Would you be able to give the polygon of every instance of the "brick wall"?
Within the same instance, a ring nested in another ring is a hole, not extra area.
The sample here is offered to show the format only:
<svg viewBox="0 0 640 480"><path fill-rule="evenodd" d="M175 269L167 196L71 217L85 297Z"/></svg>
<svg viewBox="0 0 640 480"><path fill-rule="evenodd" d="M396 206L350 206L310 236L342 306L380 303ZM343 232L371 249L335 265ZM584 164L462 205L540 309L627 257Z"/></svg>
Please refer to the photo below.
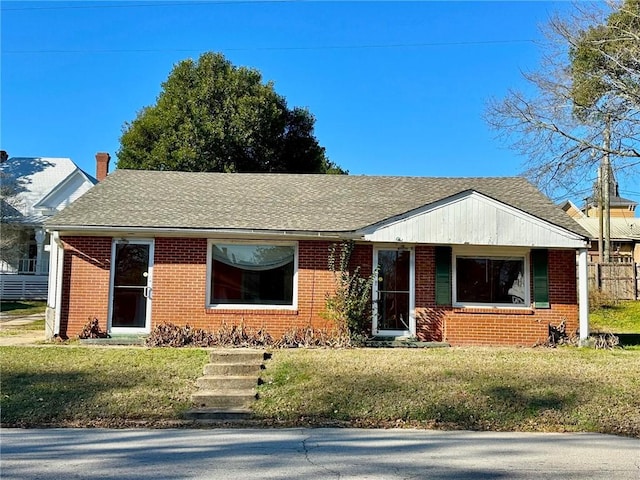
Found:
<svg viewBox="0 0 640 480"><path fill-rule="evenodd" d="M578 314L574 251L549 251L549 263L550 309L518 309L464 308L440 307L435 305L435 291L434 248L429 246L417 246L416 251L416 302L417 334L419 338L428 341L446 341L453 345L518 345L529 346L547 339L549 324L558 325L562 320L566 321L567 332L571 333L575 331L578 325Z"/></svg>
<svg viewBox="0 0 640 480"><path fill-rule="evenodd" d="M327 264L329 241L300 241L298 261L298 304L296 310L206 309L206 270L207 240L187 238L156 238L153 277L152 326L167 322L214 330L223 324L234 325L242 323L253 328L266 328L274 338L291 328L311 325L317 328L331 327L324 315L326 296L334 289L334 280ZM415 250L416 268L416 298L417 336L423 340L447 341L454 345L531 345L547 338L549 323L556 324L566 318L568 333L576 330L578 314L575 271L575 253L571 251L549 251L550 309L467 309L435 306L435 249L431 246L417 246ZM89 318L98 317L102 328L106 328L108 313L111 247L111 237L64 237L65 249L61 334L72 337L78 334ZM357 245L351 260L352 268L360 264L362 277L371 274L372 244Z"/></svg>
<svg viewBox="0 0 640 480"><path fill-rule="evenodd" d="M179 325L189 325L193 327L203 328L207 327L204 312L204 308L206 300L206 272L207 240L200 238L156 238L154 249L152 320L152 327L164 323L173 323Z"/></svg>
<svg viewBox="0 0 640 480"><path fill-rule="evenodd" d="M328 250L331 242L317 241L299 241L298 276L298 304L296 310L278 309L206 309L207 240L187 238L156 238L153 273L152 327L166 322L213 330L224 324L235 325L242 323L251 328L267 328L270 334L276 337L293 327L303 327L309 325L318 328L331 327L330 323L323 315L327 294L334 289L333 276L328 268ZM111 254L111 237L64 237L65 247L64 286L62 309L61 335L71 337L77 336L89 317L99 317L101 328L106 329L109 303L109 270ZM354 260L370 259L370 246L356 248L353 256ZM370 260L362 271L370 271Z"/></svg>
<svg viewBox="0 0 640 480"><path fill-rule="evenodd" d="M111 254L111 245L112 239L108 237L64 237L64 256L60 335L64 338L77 336L89 319L98 318L100 327L106 331L108 310Z"/></svg>

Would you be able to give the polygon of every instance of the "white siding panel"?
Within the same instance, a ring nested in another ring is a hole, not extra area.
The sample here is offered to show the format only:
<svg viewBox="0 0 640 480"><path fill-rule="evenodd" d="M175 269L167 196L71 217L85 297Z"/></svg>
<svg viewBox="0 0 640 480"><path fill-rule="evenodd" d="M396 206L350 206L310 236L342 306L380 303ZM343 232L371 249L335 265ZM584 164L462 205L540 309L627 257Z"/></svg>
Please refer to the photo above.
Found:
<svg viewBox="0 0 640 480"><path fill-rule="evenodd" d="M89 182L78 172L77 172L54 192L49 197L43 206L56 210L61 210L63 209L89 190L93 185Z"/></svg>
<svg viewBox="0 0 640 480"><path fill-rule="evenodd" d="M573 248L584 247L584 240L578 235L563 228L551 224L538 218L475 192L469 192L441 204L426 207L403 218L398 218L377 226L365 232L365 239L377 242L399 242L414 243L522 246Z"/></svg>

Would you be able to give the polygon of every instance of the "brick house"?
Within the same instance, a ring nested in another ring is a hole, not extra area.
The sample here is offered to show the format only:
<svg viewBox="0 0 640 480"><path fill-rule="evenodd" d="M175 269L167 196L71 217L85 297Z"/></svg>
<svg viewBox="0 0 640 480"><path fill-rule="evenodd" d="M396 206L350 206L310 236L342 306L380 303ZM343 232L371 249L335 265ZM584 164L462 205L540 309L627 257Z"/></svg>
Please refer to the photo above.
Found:
<svg viewBox="0 0 640 480"><path fill-rule="evenodd" d="M112 335L149 332L156 325L167 322L214 330L224 322L266 329L275 337L294 326L326 327L325 303L335 284L328 266L328 247L345 239L356 242L351 263L367 275L379 268L373 291L371 334L379 336L415 336L426 341L446 341L454 345L530 345L547 337L549 325L566 320L568 331L580 327L580 336L585 339L589 329L586 273L587 232L523 178L434 178L320 175L195 173L117 170L76 202L46 223L51 235L51 255L48 330L50 336L74 337L90 318L97 317ZM576 279L576 251L580 263Z"/></svg>

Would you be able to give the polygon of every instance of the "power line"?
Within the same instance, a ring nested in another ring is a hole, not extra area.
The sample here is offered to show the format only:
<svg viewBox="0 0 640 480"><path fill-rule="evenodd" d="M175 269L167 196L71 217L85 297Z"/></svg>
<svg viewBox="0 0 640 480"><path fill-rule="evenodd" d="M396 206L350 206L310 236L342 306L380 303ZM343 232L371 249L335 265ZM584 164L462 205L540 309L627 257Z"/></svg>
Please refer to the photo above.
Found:
<svg viewBox="0 0 640 480"><path fill-rule="evenodd" d="M217 48L218 51L301 51L326 50L382 49L409 48L418 48L448 46L465 46L488 45L510 44L519 43L532 43L535 41L525 39L521 40L498 40L476 41L438 42L410 43L382 44L342 45L303 46L289 47L237 47ZM17 54L51 54L74 53L151 53L174 52L190 52L207 50L200 48L186 48L182 49L172 48L166 49L73 49L10 50L6 50L2 51L2 55Z"/></svg>

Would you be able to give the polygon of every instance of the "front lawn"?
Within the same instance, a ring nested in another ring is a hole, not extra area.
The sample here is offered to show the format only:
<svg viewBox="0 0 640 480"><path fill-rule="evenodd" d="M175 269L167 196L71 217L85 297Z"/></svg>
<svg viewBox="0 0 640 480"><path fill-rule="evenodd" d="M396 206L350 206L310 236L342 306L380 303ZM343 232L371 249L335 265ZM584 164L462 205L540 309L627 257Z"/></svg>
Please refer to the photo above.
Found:
<svg viewBox="0 0 640 480"><path fill-rule="evenodd" d="M46 307L46 301L41 301L18 300L14 301L4 301L0 302L0 312L7 315L16 316L20 316L34 314L44 314Z"/></svg>
<svg viewBox="0 0 640 480"><path fill-rule="evenodd" d="M598 331L616 333L640 333L640 301L621 301L610 305L601 307L590 312L590 329L594 332Z"/></svg>
<svg viewBox="0 0 640 480"><path fill-rule="evenodd" d="M21 325L5 326L0 330L0 338L10 336L22 335L26 333L42 332L42 337L44 340L45 323L45 319L41 319L31 322Z"/></svg>
<svg viewBox="0 0 640 480"><path fill-rule="evenodd" d="M640 349L606 351L572 348L547 349L501 348L453 348L449 349L305 349L275 350L263 375L265 382L259 389L261 399L253 406L259 426L344 425L370 427L411 426L419 428L544 431L585 431L640 436ZM176 425L189 405L190 394L196 391L195 382L207 360L207 351L199 349L163 349L100 347L45 346L41 347L0 347L0 367L2 371L1 421L4 426L79 426Z"/></svg>
<svg viewBox="0 0 640 480"><path fill-rule="evenodd" d="M104 426L117 427L140 423L152 425L179 419L182 412L190 407L189 397L195 390L195 379L200 376L207 357L206 350L193 349L94 348L57 346L38 347L0 347L0 364L2 375L1 422L5 425L33 427L47 425L72 426Z"/></svg>
<svg viewBox="0 0 640 480"><path fill-rule="evenodd" d="M359 426L410 426L425 428L510 431L586 431L640 436L640 349L607 351L572 348L550 349L480 348L454 349L289 350L277 351L268 365L266 382L260 389L262 400L256 404L255 411L261 417L282 425L342 423Z"/></svg>

